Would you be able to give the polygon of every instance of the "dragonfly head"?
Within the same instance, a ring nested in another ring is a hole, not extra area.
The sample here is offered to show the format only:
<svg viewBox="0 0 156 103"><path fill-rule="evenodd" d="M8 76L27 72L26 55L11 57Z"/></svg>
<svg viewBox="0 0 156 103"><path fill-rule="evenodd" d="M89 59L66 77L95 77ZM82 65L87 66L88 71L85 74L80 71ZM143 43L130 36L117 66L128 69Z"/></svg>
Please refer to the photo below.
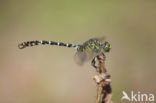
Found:
<svg viewBox="0 0 156 103"><path fill-rule="evenodd" d="M111 48L111 45L106 41L105 43L104 41L104 45L103 48L105 52L109 52Z"/></svg>

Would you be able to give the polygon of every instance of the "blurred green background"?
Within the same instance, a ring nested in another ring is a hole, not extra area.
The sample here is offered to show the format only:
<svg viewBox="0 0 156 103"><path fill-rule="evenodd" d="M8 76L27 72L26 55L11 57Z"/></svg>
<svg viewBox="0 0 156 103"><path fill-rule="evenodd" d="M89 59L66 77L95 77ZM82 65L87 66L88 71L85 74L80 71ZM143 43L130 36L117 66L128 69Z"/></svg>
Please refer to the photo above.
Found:
<svg viewBox="0 0 156 103"><path fill-rule="evenodd" d="M156 74L156 0L135 0L115 1L101 0L97 1L85 0L21 0L0 0L0 103L95 103L97 87L92 78L96 73L94 69L87 62L83 67L79 66L74 62L73 58L76 51L72 49L54 46L38 46L21 50L17 48L18 43L30 40L48 40L61 41L66 43L81 44L85 41L91 38L105 36L107 41L111 42L112 48L110 52L106 54L106 66L108 71L111 75L112 80L113 98L114 103L119 103L122 95L123 90L127 92L133 91L135 92L139 91L142 93L156 93L156 80L155 82Z"/></svg>

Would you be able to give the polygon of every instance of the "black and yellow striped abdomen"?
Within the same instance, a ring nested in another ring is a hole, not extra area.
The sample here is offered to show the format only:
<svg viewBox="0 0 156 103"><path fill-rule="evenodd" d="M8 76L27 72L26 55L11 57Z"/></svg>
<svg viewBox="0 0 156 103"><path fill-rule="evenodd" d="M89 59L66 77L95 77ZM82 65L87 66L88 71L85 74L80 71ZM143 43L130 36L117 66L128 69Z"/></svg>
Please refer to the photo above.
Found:
<svg viewBox="0 0 156 103"><path fill-rule="evenodd" d="M37 40L33 41L27 41L20 44L18 46L19 49L23 49L27 47L35 46L40 44L43 45L55 45L68 47L77 49L79 46L78 45L74 45L66 43L58 42L51 41L41 40Z"/></svg>

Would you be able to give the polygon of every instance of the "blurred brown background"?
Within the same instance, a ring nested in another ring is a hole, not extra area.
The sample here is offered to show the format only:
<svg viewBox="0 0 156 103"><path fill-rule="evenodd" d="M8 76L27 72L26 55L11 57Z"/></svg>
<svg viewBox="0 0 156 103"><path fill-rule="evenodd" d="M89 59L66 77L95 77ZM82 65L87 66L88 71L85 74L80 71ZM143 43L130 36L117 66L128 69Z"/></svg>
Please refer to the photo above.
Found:
<svg viewBox="0 0 156 103"><path fill-rule="evenodd" d="M92 78L96 73L94 69L87 63L81 67L76 64L73 59L76 50L54 46L38 46L21 50L17 48L18 43L30 40L48 40L61 41L67 43L80 44L93 37L98 37L105 36L107 41L111 42L112 48L110 53L106 54L107 58L106 63L107 68L112 77L113 99L114 103L119 103L122 95L122 91L130 92L131 90L138 91L142 93L156 93L156 80L155 82L156 74L156 1L154 0L105 1L75 0L66 0L62 1L52 0L20 0L0 0L0 103L95 103L96 95L96 86L92 79Z"/></svg>

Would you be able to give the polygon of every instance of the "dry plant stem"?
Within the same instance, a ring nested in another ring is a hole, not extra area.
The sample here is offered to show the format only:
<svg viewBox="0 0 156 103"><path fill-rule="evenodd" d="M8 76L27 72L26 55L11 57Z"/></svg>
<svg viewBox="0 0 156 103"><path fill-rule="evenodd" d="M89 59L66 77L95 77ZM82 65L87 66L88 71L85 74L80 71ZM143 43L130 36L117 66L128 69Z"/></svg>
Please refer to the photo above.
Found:
<svg viewBox="0 0 156 103"><path fill-rule="evenodd" d="M101 80L98 84L98 89L97 94L96 103L112 103L112 91L110 83L110 81L107 81L107 76L105 79ZM109 74L106 74L105 63L104 64L105 60L105 56L103 53L99 55L98 58L98 63L100 70L99 75L107 75ZM111 79L109 78L108 78L109 80Z"/></svg>

